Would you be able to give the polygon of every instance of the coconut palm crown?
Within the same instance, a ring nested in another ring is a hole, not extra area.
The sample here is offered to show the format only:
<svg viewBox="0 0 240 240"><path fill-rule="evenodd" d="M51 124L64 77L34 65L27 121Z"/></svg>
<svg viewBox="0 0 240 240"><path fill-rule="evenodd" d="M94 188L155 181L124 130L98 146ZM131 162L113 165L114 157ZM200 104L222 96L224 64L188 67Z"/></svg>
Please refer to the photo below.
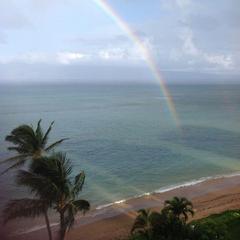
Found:
<svg viewBox="0 0 240 240"><path fill-rule="evenodd" d="M138 211L138 215L136 218L132 227L131 232L132 234L136 233L142 235L140 236L144 236L144 239L154 239L154 228L160 223L161 225L162 220L162 216L160 213L146 209L141 209Z"/></svg>
<svg viewBox="0 0 240 240"><path fill-rule="evenodd" d="M190 201L183 197L174 197L170 200L166 200L165 202L165 206L163 210L164 211L171 213L176 217L180 219L180 218L184 217L183 218L186 222L188 219L188 214L194 215L194 212L192 203Z"/></svg>
<svg viewBox="0 0 240 240"><path fill-rule="evenodd" d="M0 163L5 163L9 162L14 163L2 173L4 173L11 169L22 165L29 159L36 159L42 156L46 153L53 149L67 139L63 138L50 144L47 144L48 142L49 135L52 129L54 122L51 123L46 132L44 132L41 126L41 120L39 120L36 129L31 125L21 125L11 131L10 135L6 136L5 140L13 144L13 146L8 147L8 151L13 151L17 153L17 155L9 158Z"/></svg>

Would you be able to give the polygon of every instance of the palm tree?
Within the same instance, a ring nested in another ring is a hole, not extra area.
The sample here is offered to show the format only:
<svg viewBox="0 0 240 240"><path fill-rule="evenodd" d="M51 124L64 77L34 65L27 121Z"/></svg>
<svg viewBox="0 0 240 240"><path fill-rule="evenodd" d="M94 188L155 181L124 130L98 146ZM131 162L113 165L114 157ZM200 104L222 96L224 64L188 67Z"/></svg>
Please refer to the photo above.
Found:
<svg viewBox="0 0 240 240"><path fill-rule="evenodd" d="M11 201L8 203L4 211L4 218L6 222L17 217L34 217L44 213L50 240L51 231L47 215L47 211L50 207L54 209L59 213L60 219L60 232L59 236L60 240L64 240L67 230L70 230L74 223L75 215L80 211L84 213L90 208L89 202L78 198L78 196L83 187L85 176L84 172L80 172L73 180L71 176L72 170L72 166L70 160L66 158L66 155L61 153L55 153L50 156L41 157L37 161L33 161L30 165L29 170L19 170L16 179L17 184L28 188L35 197L35 199L19 199Z"/></svg>
<svg viewBox="0 0 240 240"><path fill-rule="evenodd" d="M165 206L163 210L164 213L165 211L173 214L176 218L181 219L181 216L183 216L183 220L186 221L188 220L188 214L194 215L193 206L191 202L185 198L184 197L178 198L180 197L174 197L170 200L166 200L165 202Z"/></svg>
<svg viewBox="0 0 240 240"><path fill-rule="evenodd" d="M60 239L63 240L65 237L67 229L68 231L74 225L75 216L79 211L84 213L89 210L90 206L89 202L85 200L79 199L78 200L78 196L83 187L85 179L85 175L83 171L76 175L73 180L71 176L72 172L72 166L69 159L67 159L66 154L60 153L56 153L48 157L43 157L38 159L38 161L33 161L30 167L34 173L33 175L27 171L21 170L18 179L18 183L22 185L28 186L32 186L37 185L33 191L42 198L47 198L51 202L51 206L59 213L60 219ZM40 181L36 180L36 175L37 175L39 179L43 179ZM41 191L38 190L40 187ZM40 182L40 185L37 183Z"/></svg>
<svg viewBox="0 0 240 240"><path fill-rule="evenodd" d="M154 239L154 230L156 227L161 221L161 214L157 212L152 212L151 210L147 209L140 209L138 212L139 214L135 220L135 221L131 230L132 235L134 233L135 233L139 234L148 240L153 239Z"/></svg>
<svg viewBox="0 0 240 240"><path fill-rule="evenodd" d="M44 215L48 233L49 239L50 240L52 240L52 235L51 231L50 224L47 212L48 212L49 204L47 201L39 199L23 198L22 199L18 199L12 200L7 204L3 212L3 217L5 225L8 221L18 218L23 217L31 217L33 218L42 215Z"/></svg>
<svg viewBox="0 0 240 240"><path fill-rule="evenodd" d="M11 134L6 136L5 140L13 144L13 146L8 147L8 150L17 152L17 155L9 158L0 163L13 162L15 163L12 165L3 172L4 173L13 168L15 168L24 164L26 160L31 159L36 159L42 156L63 142L66 138L61 139L47 146L48 138L53 126L54 122L52 122L44 134L41 124L41 120L39 120L35 129L30 125L21 125L11 131Z"/></svg>
<svg viewBox="0 0 240 240"><path fill-rule="evenodd" d="M49 240L52 240L52 236L48 214L48 209L52 207L51 197L54 193L55 187L49 180L40 175L35 173L33 167L33 163L28 170L19 170L16 177L16 181L17 185L24 186L32 193L34 194L35 198L29 198L15 199L10 201L6 206L3 212L3 218L5 223L11 220L22 217L36 217L44 214L47 229L49 238Z"/></svg>

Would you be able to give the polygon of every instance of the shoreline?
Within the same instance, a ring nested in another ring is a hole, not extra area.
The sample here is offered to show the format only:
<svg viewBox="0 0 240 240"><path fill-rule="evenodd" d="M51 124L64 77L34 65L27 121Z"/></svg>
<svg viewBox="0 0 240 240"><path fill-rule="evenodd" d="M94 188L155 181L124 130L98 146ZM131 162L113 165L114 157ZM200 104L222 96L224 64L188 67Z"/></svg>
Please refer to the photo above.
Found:
<svg viewBox="0 0 240 240"><path fill-rule="evenodd" d="M132 223L136 215L136 210L143 208L151 208L159 211L163 205L165 200L169 199L174 196L184 196L190 199L193 203L196 210L195 218L199 218L204 217L212 213L215 213L235 207L240 208L240 189L238 189L240 182L240 172L231 174L202 178L176 185L172 185L158 190L152 193L146 193L131 199L121 200L111 204L105 207L97 208L91 211L83 217L77 218L75 226L69 234L68 239L74 239L82 238L88 240L113 239L128 233ZM29 240L33 238L37 240L42 238L46 233L44 225L32 227L28 226L27 231L20 232L22 223L22 219L19 224L13 224L11 228L8 231L12 232L12 235L5 238L6 239L22 240L23 239ZM213 208L221 198L223 202L217 209ZM57 227L58 227L54 222L52 228L56 235ZM99 236L97 229L103 234L101 229L105 229L104 236ZM117 231L117 229L121 229L121 234ZM233 204L231 205L226 205L226 202ZM13 235L13 232L18 233L18 235ZM27 226L29 219L25 222ZM96 229L96 231L91 231L91 229ZM223 200L228 198L227 202ZM204 198L203 202L199 201ZM202 208L206 208L205 212ZM237 195L237 198L232 198Z"/></svg>
<svg viewBox="0 0 240 240"><path fill-rule="evenodd" d="M202 183L206 181L224 178L228 178L240 176L240 172L238 170L238 172L226 174L209 176L207 177L202 177L200 178L187 181L177 184L173 184L165 186L151 192L147 192L139 195L135 195L135 196L129 198L118 200L114 202L101 205L95 207L94 210L100 210L109 207L113 206L113 205L122 203L139 198L150 195L162 193L174 190L179 188L197 185L197 184Z"/></svg>

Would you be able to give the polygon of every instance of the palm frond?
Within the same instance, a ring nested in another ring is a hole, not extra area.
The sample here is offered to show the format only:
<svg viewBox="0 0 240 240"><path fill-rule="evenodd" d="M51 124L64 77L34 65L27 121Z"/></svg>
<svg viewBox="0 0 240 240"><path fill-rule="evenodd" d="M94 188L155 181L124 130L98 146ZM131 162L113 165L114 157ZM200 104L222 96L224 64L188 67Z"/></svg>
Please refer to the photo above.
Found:
<svg viewBox="0 0 240 240"><path fill-rule="evenodd" d="M143 209L139 209L141 210L138 210L138 214L139 214L136 218L132 227L131 231L132 233L135 232L144 231L142 230L146 227L148 220L148 219L150 215L150 210Z"/></svg>
<svg viewBox="0 0 240 240"><path fill-rule="evenodd" d="M72 203L76 209L78 211L82 211L84 213L90 209L90 203L88 201L80 199L81 200L76 200L72 202Z"/></svg>
<svg viewBox="0 0 240 240"><path fill-rule="evenodd" d="M64 141L70 139L68 138L63 138L55 142L46 148L45 151L47 152L60 144Z"/></svg>
<svg viewBox="0 0 240 240"><path fill-rule="evenodd" d="M72 192L75 196L76 195L81 191L85 181L85 174L83 170L82 172L81 172L77 175L75 177L74 186Z"/></svg>
<svg viewBox="0 0 240 240"><path fill-rule="evenodd" d="M15 151L19 153L23 153L22 150L23 152L23 148L21 147L8 147L7 149L10 151Z"/></svg>
<svg viewBox="0 0 240 240"><path fill-rule="evenodd" d="M72 190L70 178L72 170L72 167L69 159L66 158L66 154L62 153L55 153L51 155L51 156L39 158L38 160L32 162L30 168L31 172L35 174L39 177L42 177L46 182L45 186L46 185L50 185L52 184L53 189L52 191L55 195L55 199L59 197L61 195L67 196L71 195L71 188ZM35 187L37 188L38 187L37 182L36 183ZM42 187L44 190L45 188L44 183ZM35 182L35 176L32 181ZM52 197L52 193L50 192L50 196ZM41 182L40 185L42 185ZM45 189L44 192L46 192Z"/></svg>
<svg viewBox="0 0 240 240"><path fill-rule="evenodd" d="M27 158L31 156L28 154L19 154L19 155L8 158L0 162L0 164L5 164L10 162L19 161Z"/></svg>
<svg viewBox="0 0 240 240"><path fill-rule="evenodd" d="M37 124L37 127L35 131L35 135L38 141L38 145L41 146L42 145L43 133L41 126L41 121L43 120L40 119Z"/></svg>
<svg viewBox="0 0 240 240"><path fill-rule="evenodd" d="M70 202L65 206L65 210L64 210L67 214L65 218L65 222L64 224L66 228L66 229L70 230L70 229L73 225L75 220L75 216L80 210L84 214L90 209L90 205L88 201L84 200L75 200Z"/></svg>
<svg viewBox="0 0 240 240"><path fill-rule="evenodd" d="M65 216L64 223L65 228L69 230L68 231L70 230L73 225L75 221L76 209L75 209L73 204L69 204L67 208L67 215Z"/></svg>
<svg viewBox="0 0 240 240"><path fill-rule="evenodd" d="M146 223L142 217L138 216L136 217L138 218L136 218L132 227L131 232L132 233L138 231L136 232L143 230L145 228L146 224Z"/></svg>
<svg viewBox="0 0 240 240"><path fill-rule="evenodd" d="M57 168L56 169L61 177L65 178L65 180L69 181L69 176L71 175L72 171L72 165L70 161L70 159L68 159L65 153L59 152L54 154L53 153L53 158Z"/></svg>
<svg viewBox="0 0 240 240"><path fill-rule="evenodd" d="M8 141L9 141L15 144L20 142L22 143L23 141L34 140L35 138L35 133L32 127L28 125L22 125L18 127L14 129L13 129L10 135L6 136L5 140Z"/></svg>
<svg viewBox="0 0 240 240"><path fill-rule="evenodd" d="M47 142L49 133L51 132L53 124L54 124L54 121L52 121L49 127L43 137L42 141L42 145L45 146Z"/></svg>
<svg viewBox="0 0 240 240"><path fill-rule="evenodd" d="M27 125L22 125L12 130L10 135L6 136L5 140L9 142L10 142L16 146L26 150L28 152L35 152L33 151L39 149L39 146L38 141L36 137L35 132L31 126Z"/></svg>
<svg viewBox="0 0 240 240"><path fill-rule="evenodd" d="M4 223L6 223L11 220L14 219L21 217L35 217L40 215L46 212L48 207L47 206L46 202L44 200L34 199L24 198L22 199L18 199L12 200L6 205L4 209L3 214Z"/></svg>
<svg viewBox="0 0 240 240"><path fill-rule="evenodd" d="M188 210L187 211L192 215L190 216L194 216L194 210L192 208L188 208Z"/></svg>
<svg viewBox="0 0 240 240"><path fill-rule="evenodd" d="M15 134L11 133L11 134L6 136L5 138L5 142L6 141L10 142L15 145L21 144L24 144L24 140L19 136Z"/></svg>
<svg viewBox="0 0 240 240"><path fill-rule="evenodd" d="M19 170L17 175L16 178L16 183L19 185L25 186L29 188L31 192L35 193L35 195L40 196L40 197L45 199L49 199L49 201L53 201L57 195L58 193L58 189L54 183L49 179L48 178L34 173L29 171L23 170Z"/></svg>
<svg viewBox="0 0 240 240"><path fill-rule="evenodd" d="M0 175L2 175L6 173L10 170L15 169L13 168L17 168L25 164L26 160L24 157L23 159L22 159L18 161L14 164L9 167L3 171Z"/></svg>

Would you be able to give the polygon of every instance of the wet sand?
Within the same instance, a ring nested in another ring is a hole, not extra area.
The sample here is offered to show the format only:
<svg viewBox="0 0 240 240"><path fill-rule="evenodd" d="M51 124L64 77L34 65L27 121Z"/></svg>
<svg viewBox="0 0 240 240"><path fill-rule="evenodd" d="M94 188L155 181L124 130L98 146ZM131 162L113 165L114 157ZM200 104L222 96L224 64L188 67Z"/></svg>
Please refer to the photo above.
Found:
<svg viewBox="0 0 240 240"><path fill-rule="evenodd" d="M136 210L143 208L151 208L157 210L161 209L165 200L175 196L185 196L193 202L195 213L194 219L202 218L214 213L219 213L226 210L233 209L240 209L240 176L232 176L230 177L223 177L215 179L211 179L194 185L181 187L161 193L156 193L133 199L107 207L106 208L92 211L84 217L79 217L74 227L67 236L67 240L108 240L117 239L128 235L135 217L136 215ZM28 219L25 221L16 221L9 224L1 229L2 235L1 239L14 240L39 240L48 239L46 229L43 228L38 230L28 227L34 224L42 223L41 219L32 220ZM55 237L59 227L56 225L52 227ZM52 222L56 222L55 218ZM25 231L25 233L21 233L21 231Z"/></svg>

